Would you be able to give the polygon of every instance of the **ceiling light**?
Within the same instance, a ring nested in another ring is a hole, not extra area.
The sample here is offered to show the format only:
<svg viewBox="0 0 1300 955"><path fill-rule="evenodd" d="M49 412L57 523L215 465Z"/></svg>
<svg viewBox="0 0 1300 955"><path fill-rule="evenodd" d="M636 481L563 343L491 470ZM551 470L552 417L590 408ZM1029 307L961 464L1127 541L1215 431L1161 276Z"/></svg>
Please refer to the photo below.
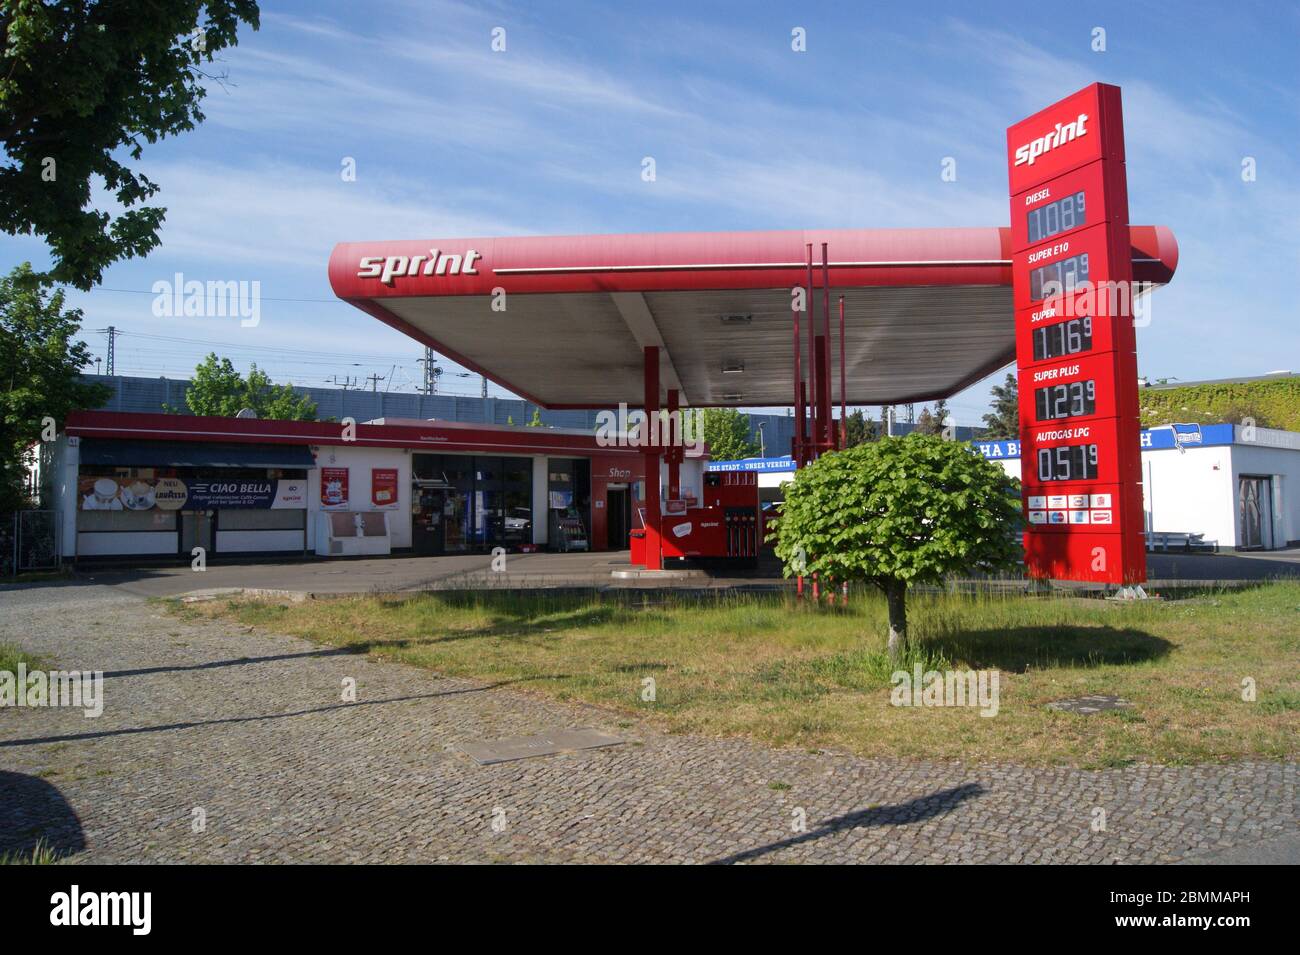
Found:
<svg viewBox="0 0 1300 955"><path fill-rule="evenodd" d="M753 314L725 314L720 316L720 321L724 324L748 324L752 323Z"/></svg>
<svg viewBox="0 0 1300 955"><path fill-rule="evenodd" d="M722 373L727 374L739 374L744 372L744 363L740 361L731 360L733 361L727 361L722 364Z"/></svg>

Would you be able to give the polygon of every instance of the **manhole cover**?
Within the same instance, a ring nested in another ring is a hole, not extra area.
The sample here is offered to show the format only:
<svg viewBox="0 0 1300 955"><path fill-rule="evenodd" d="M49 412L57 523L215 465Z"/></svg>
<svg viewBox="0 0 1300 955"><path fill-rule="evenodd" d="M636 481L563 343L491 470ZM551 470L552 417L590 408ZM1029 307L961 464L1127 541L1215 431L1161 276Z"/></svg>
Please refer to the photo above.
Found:
<svg viewBox="0 0 1300 955"><path fill-rule="evenodd" d="M1086 715L1104 711L1130 709L1134 706L1131 702L1117 696L1109 695L1089 695L1080 697L1062 699L1048 703L1047 708L1052 710L1076 713Z"/></svg>
<svg viewBox="0 0 1300 955"><path fill-rule="evenodd" d="M460 744L459 748L481 765L485 765L503 762L550 755L562 752L602 747L620 744L625 740L591 729L582 728L578 729L563 729L543 734Z"/></svg>

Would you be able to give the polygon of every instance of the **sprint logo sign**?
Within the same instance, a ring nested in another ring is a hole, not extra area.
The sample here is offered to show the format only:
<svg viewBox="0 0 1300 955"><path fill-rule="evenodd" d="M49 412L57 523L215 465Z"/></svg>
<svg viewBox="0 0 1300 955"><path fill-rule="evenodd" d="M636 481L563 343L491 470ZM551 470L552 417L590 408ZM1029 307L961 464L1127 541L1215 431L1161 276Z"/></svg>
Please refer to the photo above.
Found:
<svg viewBox="0 0 1300 955"><path fill-rule="evenodd" d="M75 883L68 892L56 892L51 897L50 924L57 927L98 926L129 926L135 936L149 935L151 930L152 892L82 892Z"/></svg>
<svg viewBox="0 0 1300 955"><path fill-rule="evenodd" d="M1040 156L1087 134L1086 124L1090 117L1085 113L1080 113L1075 121L1063 124L1057 123L1054 129L1046 134L1016 148L1014 154L1016 167L1024 164L1033 165Z"/></svg>
<svg viewBox="0 0 1300 955"><path fill-rule="evenodd" d="M479 275L474 265L476 260L482 259L482 254L473 249L467 249L463 255L443 252L435 248L430 250L428 255L412 255L366 256L361 259L357 277L362 278L378 278L384 285L393 286L395 278L415 276Z"/></svg>

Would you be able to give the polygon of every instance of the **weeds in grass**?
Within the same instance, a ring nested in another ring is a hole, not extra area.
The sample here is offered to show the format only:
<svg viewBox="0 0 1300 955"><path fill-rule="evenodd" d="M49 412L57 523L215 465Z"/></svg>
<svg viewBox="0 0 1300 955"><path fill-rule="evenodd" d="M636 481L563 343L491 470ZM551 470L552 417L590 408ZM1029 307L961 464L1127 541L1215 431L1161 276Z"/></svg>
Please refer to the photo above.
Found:
<svg viewBox="0 0 1300 955"><path fill-rule="evenodd" d="M1300 692L1280 690L1269 694L1258 701L1260 708L1263 712L1271 714L1283 713L1289 711L1300 711Z"/></svg>
<svg viewBox="0 0 1300 955"><path fill-rule="evenodd" d="M42 669L43 663L40 659L26 652L16 645L11 643L0 643L0 671L16 673L20 663L25 664L28 671Z"/></svg>
<svg viewBox="0 0 1300 955"><path fill-rule="evenodd" d="M25 853L16 851L0 853L0 865L48 865L55 864L58 860L57 853L42 839L37 842L30 852Z"/></svg>

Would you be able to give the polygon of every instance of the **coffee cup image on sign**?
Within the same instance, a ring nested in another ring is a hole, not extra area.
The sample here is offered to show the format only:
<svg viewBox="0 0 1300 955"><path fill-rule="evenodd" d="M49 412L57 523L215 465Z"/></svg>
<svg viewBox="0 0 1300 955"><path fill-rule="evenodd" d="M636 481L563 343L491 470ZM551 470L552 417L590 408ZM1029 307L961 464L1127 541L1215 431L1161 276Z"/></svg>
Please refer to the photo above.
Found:
<svg viewBox="0 0 1300 955"><path fill-rule="evenodd" d="M117 483L113 478L97 478L90 487L90 491L83 500L83 509L92 510L123 510L123 504L119 496L119 488Z"/></svg>
<svg viewBox="0 0 1300 955"><path fill-rule="evenodd" d="M154 487L143 481L137 480L121 489L121 498L127 508L135 510L143 510L152 508L154 504Z"/></svg>
<svg viewBox="0 0 1300 955"><path fill-rule="evenodd" d="M326 486L326 500L328 503L335 504L341 503L343 498L341 481L336 480L330 480Z"/></svg>

